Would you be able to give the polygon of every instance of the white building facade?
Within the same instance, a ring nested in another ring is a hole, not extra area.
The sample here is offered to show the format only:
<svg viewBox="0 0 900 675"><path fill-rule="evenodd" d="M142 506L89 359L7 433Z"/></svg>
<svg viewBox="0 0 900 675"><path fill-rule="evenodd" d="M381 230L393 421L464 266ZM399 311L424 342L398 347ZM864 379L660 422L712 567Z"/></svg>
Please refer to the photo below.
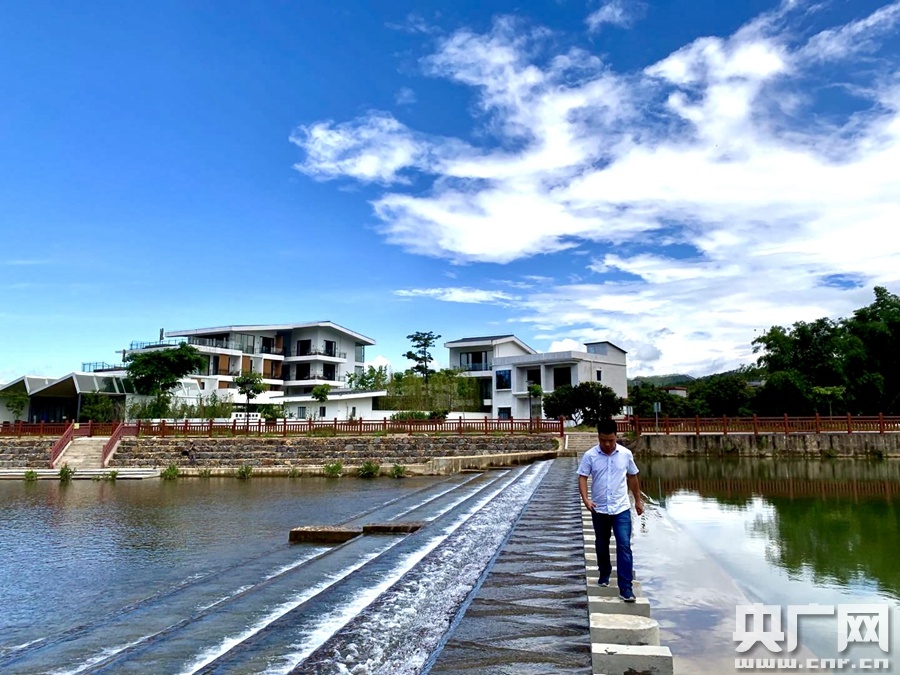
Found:
<svg viewBox="0 0 900 675"><path fill-rule="evenodd" d="M460 369L465 376L478 378L484 397L484 410L496 418L525 418L541 415L536 408L537 402L530 394L529 385L540 385L543 393L549 393L564 385L575 386L582 382L596 381L611 388L621 397L627 397L627 353L612 343L603 341L585 344L585 351L573 351L538 353L513 336L507 335L463 339L445 343L450 350L450 367Z"/></svg>

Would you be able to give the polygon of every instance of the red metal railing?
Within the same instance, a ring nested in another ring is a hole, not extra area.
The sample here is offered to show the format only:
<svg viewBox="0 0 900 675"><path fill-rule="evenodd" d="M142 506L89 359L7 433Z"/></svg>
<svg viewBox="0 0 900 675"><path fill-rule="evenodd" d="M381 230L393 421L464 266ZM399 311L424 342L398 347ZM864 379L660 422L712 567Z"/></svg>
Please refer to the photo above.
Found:
<svg viewBox="0 0 900 675"><path fill-rule="evenodd" d="M34 436L58 436L64 433L70 425L69 423L27 423L19 421L14 423L5 423L0 426L0 436L11 437Z"/></svg>
<svg viewBox="0 0 900 675"><path fill-rule="evenodd" d="M778 417L742 417L690 418L648 417L632 418L620 423L620 431L632 431L638 435L643 433L674 434L755 434L783 433L788 434L842 433L900 433L900 416L853 416L848 414L844 416L820 416L792 417L785 415Z"/></svg>
<svg viewBox="0 0 900 675"><path fill-rule="evenodd" d="M422 420L342 420L335 419L329 421L321 420L284 420L270 423L262 420L248 421L215 422L211 420L202 422L152 422L140 421L124 425L122 433L138 436L179 437L254 436L274 436L307 435L319 433L333 435L363 435L379 433L454 433L458 434L493 433L517 434L552 433L563 435L564 429L562 421L542 419L470 419Z"/></svg>
<svg viewBox="0 0 900 675"><path fill-rule="evenodd" d="M54 464L68 444L74 439L74 424L70 424L65 430L57 441L51 446L49 464L49 468L54 468Z"/></svg>
<svg viewBox="0 0 900 675"><path fill-rule="evenodd" d="M113 450L118 443L124 436L131 435L136 435L137 425L130 425L123 422L118 424L112 433L109 439L103 446L101 460L101 467L105 468Z"/></svg>

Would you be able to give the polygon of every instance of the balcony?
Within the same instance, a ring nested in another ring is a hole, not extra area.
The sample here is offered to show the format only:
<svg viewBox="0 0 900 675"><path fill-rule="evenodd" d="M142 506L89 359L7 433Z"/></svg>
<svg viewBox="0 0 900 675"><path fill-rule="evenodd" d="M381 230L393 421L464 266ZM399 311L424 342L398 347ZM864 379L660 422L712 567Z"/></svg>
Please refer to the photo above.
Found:
<svg viewBox="0 0 900 675"><path fill-rule="evenodd" d="M490 371L493 367L492 363L477 363L461 364L459 369L465 372L479 372Z"/></svg>
<svg viewBox="0 0 900 675"><path fill-rule="evenodd" d="M131 342L130 351L162 347L176 347L182 343L186 343L193 346L207 347L211 348L238 351L248 354L265 354L280 355L285 351L279 348L270 346L261 346L251 347L232 340L220 340L192 336L185 338L170 338L148 342Z"/></svg>
<svg viewBox="0 0 900 675"><path fill-rule="evenodd" d="M294 376L290 376L287 374L283 374L281 379L287 382L305 382L317 380L329 382L346 382L346 375L330 374L326 374L322 372L310 373L298 373Z"/></svg>
<svg viewBox="0 0 900 675"><path fill-rule="evenodd" d="M335 350L329 350L313 348L303 350L298 350L289 348L284 350L284 357L291 357L316 356L322 356L346 360L347 356L347 352L339 352Z"/></svg>

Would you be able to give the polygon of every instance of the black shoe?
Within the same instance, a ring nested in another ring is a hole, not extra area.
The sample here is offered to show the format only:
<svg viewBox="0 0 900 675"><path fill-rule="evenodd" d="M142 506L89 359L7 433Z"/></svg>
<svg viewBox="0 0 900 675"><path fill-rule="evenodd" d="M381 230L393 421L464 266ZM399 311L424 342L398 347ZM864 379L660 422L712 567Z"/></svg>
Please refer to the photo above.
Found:
<svg viewBox="0 0 900 675"><path fill-rule="evenodd" d="M620 597L624 602L628 603L632 603L636 602L636 598L632 591L624 591L620 593Z"/></svg>
<svg viewBox="0 0 900 675"><path fill-rule="evenodd" d="M601 579L602 580L598 580L598 585L601 587L608 587L609 585L609 581L604 581Z"/></svg>

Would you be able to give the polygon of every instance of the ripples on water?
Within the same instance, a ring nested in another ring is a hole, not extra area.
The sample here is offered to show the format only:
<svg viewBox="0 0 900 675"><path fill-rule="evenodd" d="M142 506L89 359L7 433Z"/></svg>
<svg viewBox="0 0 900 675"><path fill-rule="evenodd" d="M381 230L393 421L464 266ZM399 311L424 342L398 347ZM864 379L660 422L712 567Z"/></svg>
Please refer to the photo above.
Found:
<svg viewBox="0 0 900 675"><path fill-rule="evenodd" d="M546 465L478 476L373 481L308 479L198 480L159 482L0 484L0 540L14 543L0 554L0 604L15 609L0 616L0 668L5 672L119 672L125 663L131 672L287 672L313 654L318 664L312 672L343 672L353 646L366 641L356 634L349 643L339 630L398 580L405 581L368 610L363 632L380 625L367 642L365 672L397 672L395 666L378 665L378 654L390 659L402 645L418 644L422 663L429 653L422 630L427 623L435 646L454 611L477 578L541 477ZM287 531L297 525L351 521L369 510L375 520L409 516L434 522L414 536L364 537L338 547L288 546ZM443 587L434 586L439 574L406 573L435 563L447 566L455 555L461 562ZM426 595L436 604L431 612L416 612L417 625L404 627L402 606L413 602L423 607ZM378 652L387 635L395 635L397 649ZM413 629L418 643L402 632Z"/></svg>

